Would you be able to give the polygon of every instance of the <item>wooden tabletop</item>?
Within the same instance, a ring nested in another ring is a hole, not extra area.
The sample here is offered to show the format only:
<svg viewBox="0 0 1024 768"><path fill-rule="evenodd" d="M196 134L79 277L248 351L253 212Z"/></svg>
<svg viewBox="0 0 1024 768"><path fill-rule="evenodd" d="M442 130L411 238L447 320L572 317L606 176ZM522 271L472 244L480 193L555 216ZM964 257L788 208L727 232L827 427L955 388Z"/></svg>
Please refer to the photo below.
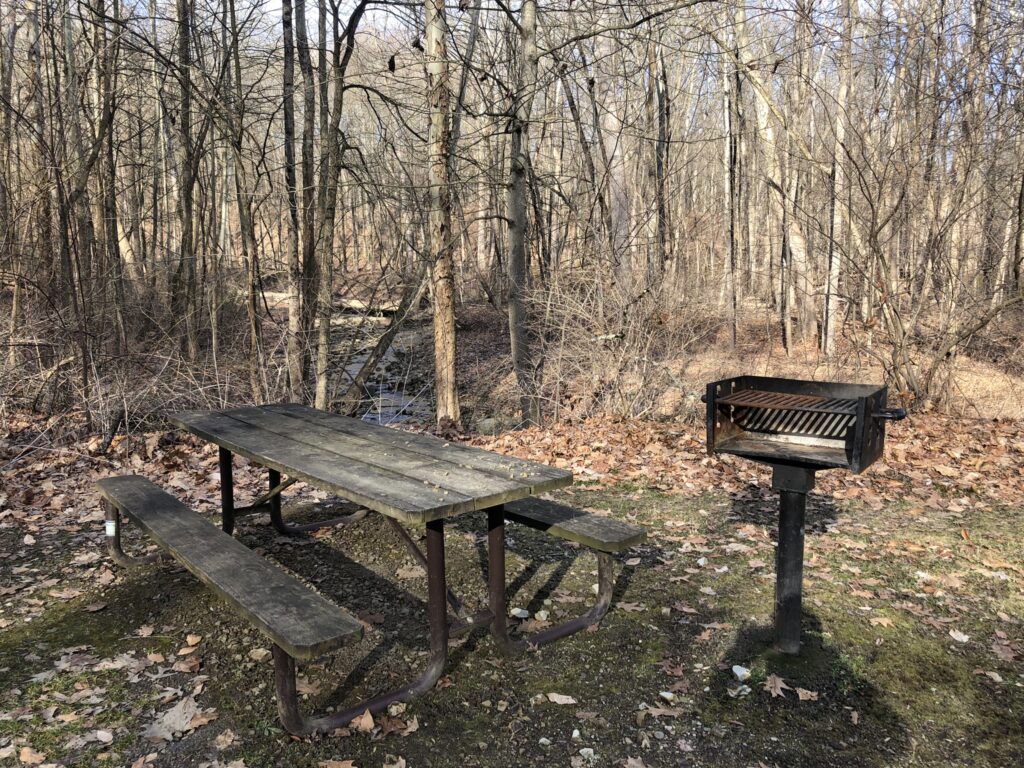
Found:
<svg viewBox="0 0 1024 768"><path fill-rule="evenodd" d="M573 477L569 471L472 448L425 435L404 432L294 404L285 404L212 411L183 412L172 415L169 420L186 430L246 458L408 524L420 524L521 499L571 484Z"/></svg>

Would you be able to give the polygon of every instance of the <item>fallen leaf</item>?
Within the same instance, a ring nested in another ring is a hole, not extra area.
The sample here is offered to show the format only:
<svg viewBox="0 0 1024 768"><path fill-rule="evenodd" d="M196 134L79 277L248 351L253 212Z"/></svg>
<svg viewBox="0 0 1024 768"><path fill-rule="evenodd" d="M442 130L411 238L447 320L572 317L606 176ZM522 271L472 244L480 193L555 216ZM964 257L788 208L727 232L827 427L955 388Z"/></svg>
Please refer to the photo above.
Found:
<svg viewBox="0 0 1024 768"><path fill-rule="evenodd" d="M640 612L645 610L646 606L642 603L630 602L618 602L615 608L628 612Z"/></svg>
<svg viewBox="0 0 1024 768"><path fill-rule="evenodd" d="M171 666L173 671L189 674L197 672L201 664L199 656L194 655L178 660Z"/></svg>
<svg viewBox="0 0 1024 768"><path fill-rule="evenodd" d="M421 578L426 576L426 572L420 565L412 565L397 569L396 573L396 577L400 579L414 579Z"/></svg>
<svg viewBox="0 0 1024 768"><path fill-rule="evenodd" d="M418 718L414 715L408 722L401 734L404 737L416 732L419 728ZM499 705L499 711L503 711L500 707L500 702Z"/></svg>
<svg viewBox="0 0 1024 768"><path fill-rule="evenodd" d="M636 557L628 559L623 563L627 566L631 566L632 567L640 565L641 561L642 561L640 557Z"/></svg>
<svg viewBox="0 0 1024 768"><path fill-rule="evenodd" d="M318 763L318 768L357 768L357 767L352 760L325 760Z"/></svg>
<svg viewBox="0 0 1024 768"><path fill-rule="evenodd" d="M195 634L189 634L186 638L186 642L189 646L193 646L197 645L202 640L202 636Z"/></svg>
<svg viewBox="0 0 1024 768"><path fill-rule="evenodd" d="M143 735L148 740L157 742L162 741L173 741L175 733L184 733L192 728L191 722L199 713L198 705L192 695L182 699L171 708L160 715L146 730Z"/></svg>
<svg viewBox="0 0 1024 768"><path fill-rule="evenodd" d="M577 701L573 697L557 693L548 693L547 698L550 702L561 705L577 704Z"/></svg>
<svg viewBox="0 0 1024 768"><path fill-rule="evenodd" d="M235 740L235 735L232 730L226 729L214 739L214 746L219 750L225 749L231 746Z"/></svg>
<svg viewBox="0 0 1024 768"><path fill-rule="evenodd" d="M215 709L209 709L194 716L189 723L189 730L197 729L205 725L218 719L219 715Z"/></svg>
<svg viewBox="0 0 1024 768"><path fill-rule="evenodd" d="M871 617L869 621L872 626L892 627L893 623L891 619L886 617Z"/></svg>
<svg viewBox="0 0 1024 768"><path fill-rule="evenodd" d="M1012 649L1008 644L998 641L993 641L992 650L1001 661L1012 662L1016 655Z"/></svg>
<svg viewBox="0 0 1024 768"><path fill-rule="evenodd" d="M154 627L147 625L143 625L138 628L134 633L139 637L146 638L152 636L154 632Z"/></svg>
<svg viewBox="0 0 1024 768"><path fill-rule="evenodd" d="M784 691L793 689L784 682L783 678L773 674L768 676L763 685L763 690L770 692L773 698L785 696Z"/></svg>
<svg viewBox="0 0 1024 768"><path fill-rule="evenodd" d="M37 765L43 762L46 758L45 754L35 751L29 746L23 746L19 753L19 761L24 764L29 765Z"/></svg>
<svg viewBox="0 0 1024 768"><path fill-rule="evenodd" d="M374 720L369 710L367 708L363 713L352 720L350 725L358 731L363 732L371 732L375 726Z"/></svg>
<svg viewBox="0 0 1024 768"><path fill-rule="evenodd" d="M85 606L84 610L91 613L96 612L102 611L107 607L107 603L93 603Z"/></svg>
<svg viewBox="0 0 1024 768"><path fill-rule="evenodd" d="M271 650L264 648L251 649L248 655L250 659L259 663L266 662L272 655Z"/></svg>
<svg viewBox="0 0 1024 768"><path fill-rule="evenodd" d="M819 697L819 693L798 687L795 689L797 693L799 701L818 701Z"/></svg>
<svg viewBox="0 0 1024 768"><path fill-rule="evenodd" d="M406 762L404 758L400 756L387 755L382 768L406 768Z"/></svg>
<svg viewBox="0 0 1024 768"><path fill-rule="evenodd" d="M957 642L960 643L965 643L969 641L969 636L957 630L949 630L949 636Z"/></svg>

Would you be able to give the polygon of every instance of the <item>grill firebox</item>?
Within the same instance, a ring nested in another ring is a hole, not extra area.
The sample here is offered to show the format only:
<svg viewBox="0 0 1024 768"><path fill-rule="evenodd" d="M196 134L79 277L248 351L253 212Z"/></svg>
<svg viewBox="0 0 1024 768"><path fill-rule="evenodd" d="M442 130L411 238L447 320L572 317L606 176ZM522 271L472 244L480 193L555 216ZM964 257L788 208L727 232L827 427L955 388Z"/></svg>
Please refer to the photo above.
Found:
<svg viewBox="0 0 1024 768"><path fill-rule="evenodd" d="M820 382L752 376L742 376L709 383L703 399L707 405L707 446L709 454L728 453L773 466L773 488L780 492L780 511L776 565L777 577L775 603L776 646L785 653L799 653L806 494L813 489L816 470L843 468L859 474L883 454L886 421L903 419L907 413L901 408L886 408L887 388L868 385Z"/></svg>

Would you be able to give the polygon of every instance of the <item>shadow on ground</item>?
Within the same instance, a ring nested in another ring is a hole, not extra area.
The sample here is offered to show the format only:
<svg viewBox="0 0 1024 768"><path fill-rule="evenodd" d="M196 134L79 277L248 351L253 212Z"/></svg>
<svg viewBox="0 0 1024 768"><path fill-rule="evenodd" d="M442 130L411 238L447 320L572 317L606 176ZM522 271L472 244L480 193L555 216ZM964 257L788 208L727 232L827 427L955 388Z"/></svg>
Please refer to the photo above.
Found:
<svg viewBox="0 0 1024 768"><path fill-rule="evenodd" d="M733 494L731 498L731 509L727 519L739 523L749 523L769 527L774 531L778 526L779 506L779 493L768 488L752 485L749 489ZM824 533L836 523L841 511L830 498L813 491L807 495L805 526L805 533Z"/></svg>

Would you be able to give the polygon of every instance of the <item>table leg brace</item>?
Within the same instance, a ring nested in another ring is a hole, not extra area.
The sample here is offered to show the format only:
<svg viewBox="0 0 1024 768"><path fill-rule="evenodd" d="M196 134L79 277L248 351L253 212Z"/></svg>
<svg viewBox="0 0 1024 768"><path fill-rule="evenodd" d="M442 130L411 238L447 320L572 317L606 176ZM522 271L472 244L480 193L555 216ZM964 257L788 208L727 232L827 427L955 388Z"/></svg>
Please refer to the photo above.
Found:
<svg viewBox="0 0 1024 768"><path fill-rule="evenodd" d="M418 678L407 685L388 693L382 694L338 712L318 717L307 718L300 713L296 685L295 660L275 644L272 650L275 663L275 680L279 717L286 730L295 735L309 735L317 733L327 733L350 724L352 720L367 711L373 714L383 711L392 703L409 700L432 689L442 674L446 662L449 629L447 619L443 519L427 523L428 616L430 637L430 653L425 671Z"/></svg>
<svg viewBox="0 0 1024 768"><path fill-rule="evenodd" d="M596 551L598 566L598 588L596 601L588 612L579 617L539 632L520 640L509 638L507 624L504 510L499 507L488 510L488 572L490 607L493 618L491 625L492 636L503 653L510 654L536 648L580 631L600 622L609 609L614 588L614 566L612 556L608 553Z"/></svg>
<svg viewBox="0 0 1024 768"><path fill-rule="evenodd" d="M353 513L324 521L301 524L293 524L285 523L282 516L281 493L291 482L282 483L280 473L271 469L268 473L270 490L269 497L271 522L276 530L282 535L290 536L323 528L349 524L357 522L366 517L369 512L366 508Z"/></svg>

